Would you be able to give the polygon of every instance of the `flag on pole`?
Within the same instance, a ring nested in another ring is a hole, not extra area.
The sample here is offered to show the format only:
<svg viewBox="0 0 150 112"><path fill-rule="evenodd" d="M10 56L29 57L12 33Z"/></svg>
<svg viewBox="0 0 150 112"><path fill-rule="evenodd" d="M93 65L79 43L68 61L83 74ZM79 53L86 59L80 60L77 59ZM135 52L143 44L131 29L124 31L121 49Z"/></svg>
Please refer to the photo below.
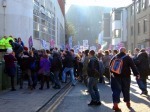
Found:
<svg viewBox="0 0 150 112"><path fill-rule="evenodd" d="M45 50L48 49L48 46L46 41L42 39L40 41L42 46Z"/></svg>
<svg viewBox="0 0 150 112"><path fill-rule="evenodd" d="M69 39L69 46L71 50L72 47L72 36L70 36Z"/></svg>
<svg viewBox="0 0 150 112"><path fill-rule="evenodd" d="M30 36L28 42L30 50L33 46L33 43L32 36Z"/></svg>
<svg viewBox="0 0 150 112"><path fill-rule="evenodd" d="M53 48L54 48L55 44L55 43L54 39L50 39L50 47Z"/></svg>

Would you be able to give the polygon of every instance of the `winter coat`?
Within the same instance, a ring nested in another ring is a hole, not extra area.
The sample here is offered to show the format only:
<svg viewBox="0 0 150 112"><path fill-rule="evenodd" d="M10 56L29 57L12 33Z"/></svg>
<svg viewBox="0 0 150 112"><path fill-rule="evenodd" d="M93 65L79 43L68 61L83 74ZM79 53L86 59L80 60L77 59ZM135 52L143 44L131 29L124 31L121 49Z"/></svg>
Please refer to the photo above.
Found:
<svg viewBox="0 0 150 112"><path fill-rule="evenodd" d="M72 55L66 55L64 61L63 59L63 63L65 63L65 67L70 68L74 67L74 59Z"/></svg>
<svg viewBox="0 0 150 112"><path fill-rule="evenodd" d="M60 58L58 57L54 57L52 60L51 66L51 70L52 72L61 71L62 67L62 63Z"/></svg>
<svg viewBox="0 0 150 112"><path fill-rule="evenodd" d="M107 68L109 68L110 60L111 60L111 56L109 55L105 55L102 59L104 67Z"/></svg>
<svg viewBox="0 0 150 112"><path fill-rule="evenodd" d="M91 57L89 62L88 65L88 70L87 70L89 78L90 77L96 77L94 75L96 70L97 71L99 72L99 63L98 59L94 56L92 57Z"/></svg>
<svg viewBox="0 0 150 112"><path fill-rule="evenodd" d="M51 64L48 58L41 57L40 62L40 69L38 73L39 74L46 75L50 75L50 68Z"/></svg>
<svg viewBox="0 0 150 112"><path fill-rule="evenodd" d="M123 57L123 64L122 68L121 73L120 75L113 73L115 77L116 76L126 77L130 77L131 73L131 68L135 76L139 75L139 73L136 67L136 66L133 61L131 57L127 55L124 59ZM118 54L114 57L112 59L110 63L110 66L112 62L116 57L117 55L117 58L120 58L126 55L126 54L122 52Z"/></svg>
<svg viewBox="0 0 150 112"><path fill-rule="evenodd" d="M10 76L14 76L16 73L16 69L15 64L16 58L11 54L6 54L5 56L4 54L5 66L5 73L9 74L7 75Z"/></svg>
<svg viewBox="0 0 150 112"><path fill-rule="evenodd" d="M83 63L83 75L87 75L87 71L88 67L89 57L87 56L85 56Z"/></svg>
<svg viewBox="0 0 150 112"><path fill-rule="evenodd" d="M139 53L135 62L137 66L138 71L139 71L141 79L142 78L148 78L149 73L150 75L149 70L149 65L148 60L149 62L148 58L148 54L146 52L143 52Z"/></svg>

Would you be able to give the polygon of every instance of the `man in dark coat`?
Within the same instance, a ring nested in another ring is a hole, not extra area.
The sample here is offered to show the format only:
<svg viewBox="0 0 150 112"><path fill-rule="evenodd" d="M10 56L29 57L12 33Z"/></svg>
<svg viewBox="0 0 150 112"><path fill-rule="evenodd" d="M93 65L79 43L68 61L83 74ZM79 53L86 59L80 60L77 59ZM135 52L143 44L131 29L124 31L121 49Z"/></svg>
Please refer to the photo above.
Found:
<svg viewBox="0 0 150 112"><path fill-rule="evenodd" d="M99 92L98 89L98 84L97 86L98 82L98 78L100 77L98 72L99 70L99 64L98 60L95 55L95 51L91 50L89 54L90 60L89 58L88 68L87 73L88 71L88 79L89 77L88 82L88 90L90 94L91 98L91 102L88 104L89 106L94 105L101 105Z"/></svg>
<svg viewBox="0 0 150 112"><path fill-rule="evenodd" d="M73 64L74 60L72 54L68 51L66 51L64 55L64 59L62 60L64 64L65 62L65 67L62 74L62 82L65 83L66 79L66 73L69 72L70 72L71 82L72 82L72 86L75 86L75 80L74 75L74 71L73 66L74 68L74 62Z"/></svg>
<svg viewBox="0 0 150 112"><path fill-rule="evenodd" d="M138 54L137 58L135 62L137 66L137 68L140 74L140 79L138 80L137 81L138 84L140 89L141 89L142 93L140 94L144 94L147 95L148 93L147 88L147 84L146 80L148 79L149 71L149 64L148 60L149 62L147 51L146 53L145 49L141 49L139 54Z"/></svg>
<svg viewBox="0 0 150 112"><path fill-rule="evenodd" d="M137 79L139 79L139 72L138 72L134 63L130 56L126 55L126 50L124 47L120 49L120 53L118 54L114 57L112 59L110 63L110 66L113 66L111 65L113 61L113 60L117 59L115 58L119 59L123 57L125 58L122 59L123 63L121 71L121 74L117 74L112 72L111 77L111 84L112 94L113 92L112 96L113 102L114 103L113 110L117 111L121 111L121 110L118 106L119 101L120 103L120 95L121 91L123 93L124 101L125 103L126 101L126 105L129 109L130 107L130 87L131 79L130 74L131 76L131 72L130 68L131 68L133 72Z"/></svg>
<svg viewBox="0 0 150 112"><path fill-rule="evenodd" d="M18 58L23 51L24 50L22 46L21 45L17 43L12 41L13 40L9 40L10 45L11 45L14 52L15 52L16 58Z"/></svg>

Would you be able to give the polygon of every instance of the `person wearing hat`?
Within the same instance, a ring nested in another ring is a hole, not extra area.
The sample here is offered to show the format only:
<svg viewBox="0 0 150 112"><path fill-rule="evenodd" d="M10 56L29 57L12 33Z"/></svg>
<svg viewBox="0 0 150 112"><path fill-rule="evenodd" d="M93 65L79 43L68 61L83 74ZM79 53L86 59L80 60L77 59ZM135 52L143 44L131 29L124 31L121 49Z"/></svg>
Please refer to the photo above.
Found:
<svg viewBox="0 0 150 112"><path fill-rule="evenodd" d="M5 65L5 70L7 74L11 79L11 91L15 91L16 90L14 86L14 78L16 73L15 60L16 62L15 54L13 52L12 48L8 48L6 54L4 55Z"/></svg>
<svg viewBox="0 0 150 112"><path fill-rule="evenodd" d="M9 40L9 44L10 44L12 48L15 53L16 58L18 59L18 58L23 51L23 47L19 44L15 42L12 41L14 40Z"/></svg>

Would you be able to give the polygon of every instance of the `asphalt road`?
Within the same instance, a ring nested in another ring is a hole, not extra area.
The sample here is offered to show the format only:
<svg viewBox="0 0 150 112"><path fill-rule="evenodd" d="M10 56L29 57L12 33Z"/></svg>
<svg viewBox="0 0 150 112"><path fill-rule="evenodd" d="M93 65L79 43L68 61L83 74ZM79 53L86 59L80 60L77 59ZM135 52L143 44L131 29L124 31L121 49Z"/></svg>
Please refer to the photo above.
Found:
<svg viewBox="0 0 150 112"><path fill-rule="evenodd" d="M61 102L60 100L60 106L59 104L55 111L56 112L113 112L112 107L113 106L112 101L112 96L111 98L112 93L111 90L110 85L106 84L105 85L101 84L99 84L99 88L101 99L102 105L100 106L89 106L86 104L90 101L90 97L89 95L86 91L85 92L86 88L82 83L78 83L75 87L73 87L70 91L64 98ZM122 95L121 98L121 102L119 105L119 106L122 110L122 112L150 112L150 96L141 96L140 94L141 92L134 78L135 77L132 77L131 90L131 106L132 108L130 110L128 109L123 101ZM150 95L150 80L148 80L148 89Z"/></svg>

